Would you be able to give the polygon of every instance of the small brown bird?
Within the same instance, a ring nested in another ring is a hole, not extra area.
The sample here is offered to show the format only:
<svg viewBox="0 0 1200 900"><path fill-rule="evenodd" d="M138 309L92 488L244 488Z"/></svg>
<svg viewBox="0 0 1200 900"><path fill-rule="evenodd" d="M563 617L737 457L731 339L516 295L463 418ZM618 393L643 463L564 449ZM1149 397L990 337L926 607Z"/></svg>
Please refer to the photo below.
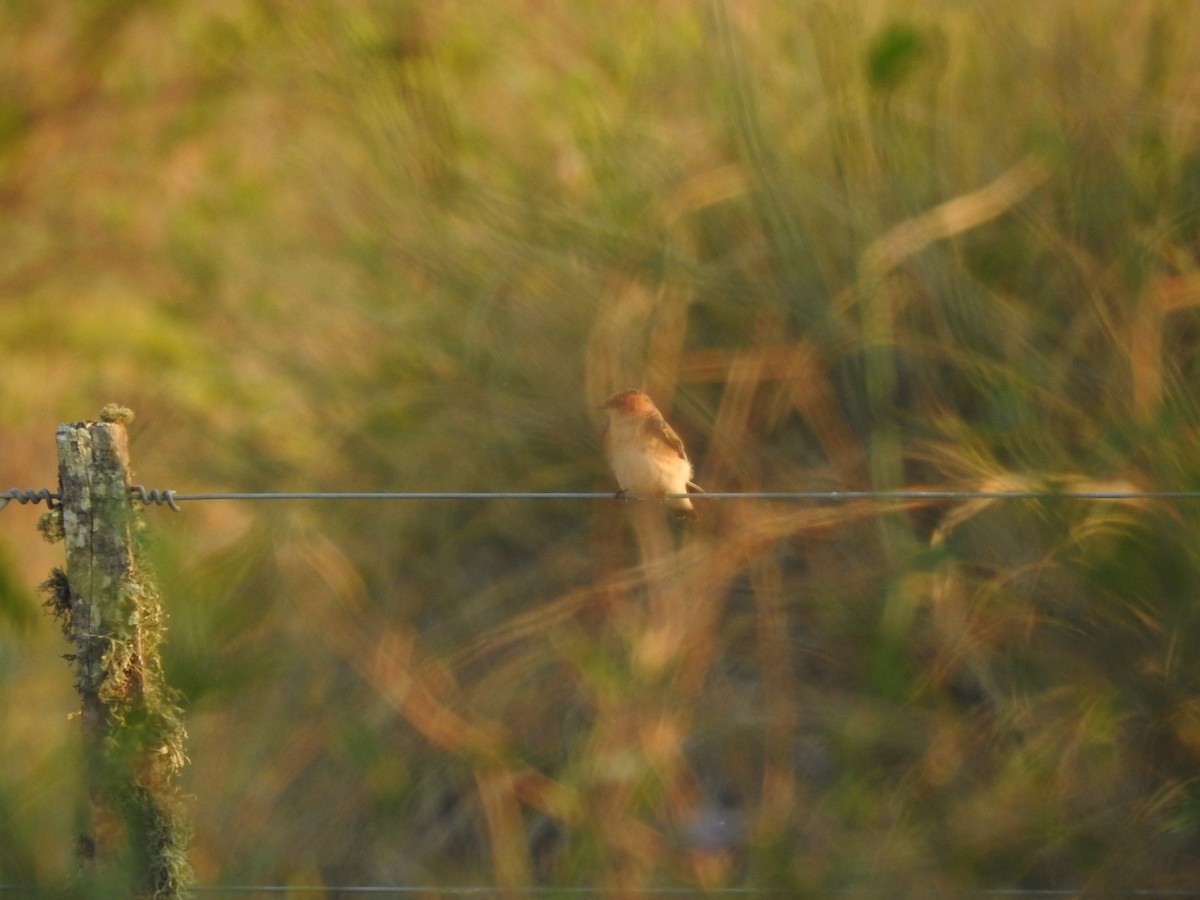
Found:
<svg viewBox="0 0 1200 900"><path fill-rule="evenodd" d="M611 396L601 407L608 417L602 436L605 455L620 487L618 495L657 496L704 491L692 482L693 468L681 440L646 394L635 389L627 389ZM687 497L669 498L668 504L676 514L692 519L698 518L692 503Z"/></svg>

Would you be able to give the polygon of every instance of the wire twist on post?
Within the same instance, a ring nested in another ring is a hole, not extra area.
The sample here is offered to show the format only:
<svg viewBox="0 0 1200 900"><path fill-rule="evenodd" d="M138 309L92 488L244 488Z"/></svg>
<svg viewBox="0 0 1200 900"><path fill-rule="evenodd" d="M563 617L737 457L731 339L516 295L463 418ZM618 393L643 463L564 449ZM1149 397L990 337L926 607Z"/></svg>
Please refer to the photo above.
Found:
<svg viewBox="0 0 1200 900"><path fill-rule="evenodd" d="M0 495L0 510L4 509L8 504L14 500L23 505L39 503L45 501L50 510L60 508L59 495L46 489L21 489L14 487Z"/></svg>
<svg viewBox="0 0 1200 900"><path fill-rule="evenodd" d="M144 504L165 505L175 512L180 512L181 508L177 504L175 497L177 492L173 490L161 490L154 489L148 490L142 485L130 485L130 494Z"/></svg>

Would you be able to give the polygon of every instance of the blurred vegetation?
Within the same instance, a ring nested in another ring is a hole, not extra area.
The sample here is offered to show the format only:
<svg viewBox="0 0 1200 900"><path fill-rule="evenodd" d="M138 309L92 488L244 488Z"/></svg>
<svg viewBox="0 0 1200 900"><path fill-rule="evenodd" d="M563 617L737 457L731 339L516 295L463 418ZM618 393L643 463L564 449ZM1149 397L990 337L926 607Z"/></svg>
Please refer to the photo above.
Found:
<svg viewBox="0 0 1200 900"><path fill-rule="evenodd" d="M183 490L609 490L590 411L614 388L647 388L688 443L709 490L899 487L1200 489L1200 116L1200 6L1183 0L1019 2L562 2L74 2L0 3L0 347L0 481L26 487L53 486L53 429L116 399L134 408L133 464L147 486ZM199 884L443 884L748 887L924 896L993 887L1170 890L1200 878L1200 664L1200 530L1192 503L1061 501L923 505L710 503L696 529L668 527L650 506L595 503L190 504L181 515L152 509L149 553L170 614L166 678L186 696L194 869ZM32 590L59 559L35 534L36 509L9 506L0 520L0 883L61 885L69 875L80 758L63 643Z"/></svg>

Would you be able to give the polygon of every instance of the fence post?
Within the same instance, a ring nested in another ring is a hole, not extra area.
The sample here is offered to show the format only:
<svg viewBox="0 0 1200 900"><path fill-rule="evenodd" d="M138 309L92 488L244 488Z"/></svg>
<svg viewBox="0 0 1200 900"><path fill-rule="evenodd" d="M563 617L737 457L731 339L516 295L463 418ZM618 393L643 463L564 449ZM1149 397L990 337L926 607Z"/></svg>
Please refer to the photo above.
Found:
<svg viewBox="0 0 1200 900"><path fill-rule="evenodd" d="M188 833L173 778L184 765L184 730L176 694L164 681L159 650L165 618L156 588L139 566L136 539L137 518L131 499L126 425L133 413L111 404L101 412L101 421L59 425L56 435L60 477L61 532L66 548L66 573L56 569L47 585L51 606L71 642L81 705L87 799L77 847L92 877L129 897L176 898L185 895L187 875L186 848Z"/></svg>

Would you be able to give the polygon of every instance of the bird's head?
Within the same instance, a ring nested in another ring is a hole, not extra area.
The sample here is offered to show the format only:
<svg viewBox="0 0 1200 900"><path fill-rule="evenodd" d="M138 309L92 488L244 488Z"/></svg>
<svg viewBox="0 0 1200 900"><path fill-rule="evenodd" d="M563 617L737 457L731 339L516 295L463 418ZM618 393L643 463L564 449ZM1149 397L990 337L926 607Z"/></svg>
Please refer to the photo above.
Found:
<svg viewBox="0 0 1200 900"><path fill-rule="evenodd" d="M636 389L627 389L612 395L601 405L601 409L611 414L641 415L653 412L656 408L648 395Z"/></svg>

